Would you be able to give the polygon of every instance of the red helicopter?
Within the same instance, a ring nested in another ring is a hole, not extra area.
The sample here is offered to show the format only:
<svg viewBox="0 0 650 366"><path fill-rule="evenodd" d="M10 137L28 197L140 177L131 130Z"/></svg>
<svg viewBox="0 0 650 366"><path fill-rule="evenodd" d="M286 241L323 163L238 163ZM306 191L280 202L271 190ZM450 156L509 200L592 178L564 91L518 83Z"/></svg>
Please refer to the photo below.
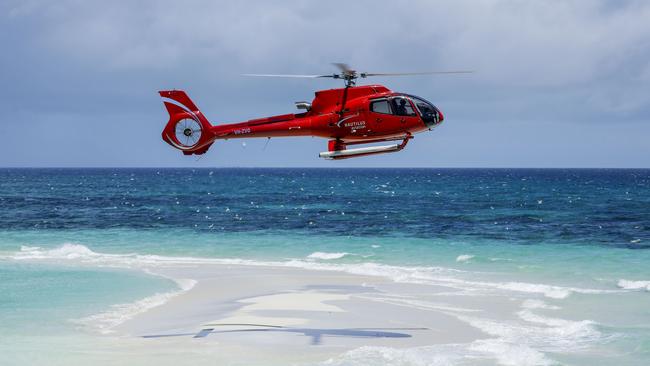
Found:
<svg viewBox="0 0 650 366"><path fill-rule="evenodd" d="M401 151L415 133L433 129L445 119L442 112L431 103L419 97L407 94L394 92L381 85L356 86L356 79L377 76L385 76L468 73L472 71L457 71L402 73L373 73L357 72L345 64L337 63L340 73L325 75L298 75L246 74L246 76L343 79L345 88L316 91L313 102L296 102L296 108L306 110L302 113L281 115L250 120L245 122L217 125L212 125L183 90L159 91L170 117L162 133L163 140L187 155L204 154L217 139L252 138L264 137L315 136L329 139L328 151L318 154L323 159L341 159ZM348 145L370 144L388 141L401 141L395 144L348 149Z"/></svg>

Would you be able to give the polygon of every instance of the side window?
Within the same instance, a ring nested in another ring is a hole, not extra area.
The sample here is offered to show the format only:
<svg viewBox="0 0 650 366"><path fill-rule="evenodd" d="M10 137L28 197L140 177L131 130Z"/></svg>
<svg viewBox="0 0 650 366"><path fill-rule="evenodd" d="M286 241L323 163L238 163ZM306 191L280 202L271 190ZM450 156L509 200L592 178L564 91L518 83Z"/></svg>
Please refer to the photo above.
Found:
<svg viewBox="0 0 650 366"><path fill-rule="evenodd" d="M416 114L412 107L410 102L405 98L399 97L395 98L394 97L392 101L395 112L396 115L405 116L416 116Z"/></svg>
<svg viewBox="0 0 650 366"><path fill-rule="evenodd" d="M389 103L387 100L379 100L377 101L372 101L370 105L370 109L372 112L386 114L390 114L392 113L390 108Z"/></svg>

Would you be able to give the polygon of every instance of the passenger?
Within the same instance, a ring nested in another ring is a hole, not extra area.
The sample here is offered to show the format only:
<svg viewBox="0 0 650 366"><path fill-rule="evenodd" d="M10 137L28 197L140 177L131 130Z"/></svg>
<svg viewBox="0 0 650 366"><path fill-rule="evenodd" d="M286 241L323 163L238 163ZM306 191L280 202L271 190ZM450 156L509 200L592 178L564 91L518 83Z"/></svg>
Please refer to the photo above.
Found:
<svg viewBox="0 0 650 366"><path fill-rule="evenodd" d="M399 104L396 109L396 114L402 116L403 116L407 115L406 104L406 100L400 97Z"/></svg>

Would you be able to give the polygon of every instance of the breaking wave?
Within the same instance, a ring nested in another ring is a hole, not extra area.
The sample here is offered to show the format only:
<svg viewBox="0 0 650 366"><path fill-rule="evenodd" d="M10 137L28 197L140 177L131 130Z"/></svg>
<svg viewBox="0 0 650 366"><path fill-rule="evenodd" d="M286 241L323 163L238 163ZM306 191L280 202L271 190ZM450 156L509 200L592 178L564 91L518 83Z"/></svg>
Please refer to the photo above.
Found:
<svg viewBox="0 0 650 366"><path fill-rule="evenodd" d="M468 312L463 309L447 309L446 314L452 315L485 333L490 338L480 339L468 343L446 344L401 349L386 347L361 347L347 352L322 364L331 366L381 364L398 365L442 365L473 364L479 360L483 360L488 364L496 364L508 366L529 366L554 365L559 363L549 357L553 353L575 352L576 349L590 347L607 339L597 328L598 324L590 320L577 321L548 317L533 313L531 309L556 310L560 307L549 305L539 300L528 300L523 302L521 311L517 312L518 320L500 321L476 317L475 312Z"/></svg>
<svg viewBox="0 0 650 366"><path fill-rule="evenodd" d="M623 289L630 290L643 290L650 291L650 281L636 281L630 280L620 279L617 284L618 287Z"/></svg>
<svg viewBox="0 0 650 366"><path fill-rule="evenodd" d="M310 270L337 271L360 275L384 277L397 282L436 285L443 286L466 292L505 291L515 293L539 294L552 299L564 299L573 293L586 294L600 294L616 292L624 290L608 290L581 288L522 282L490 282L460 278L470 272L450 268L431 266L397 266L372 262L354 263L325 263L313 259L323 259L327 260L341 258L349 253L335 253L315 252L304 260L296 259L285 261L263 261L234 258L215 258L177 257L131 253L125 254L110 254L94 252L83 244L67 243L59 247L50 249L30 246L22 246L20 251L0 257L15 260L27 260L70 261L81 264L111 267L147 269L153 270L158 267L188 264L200 265L219 264L300 268Z"/></svg>
<svg viewBox="0 0 650 366"><path fill-rule="evenodd" d="M332 253L328 252L314 252L307 256L308 259L313 259L330 260L343 258L345 256L349 254L350 253L344 252L336 252Z"/></svg>
<svg viewBox="0 0 650 366"><path fill-rule="evenodd" d="M456 262L467 262L474 258L475 257L474 255L462 254L463 255L459 255L456 259Z"/></svg>

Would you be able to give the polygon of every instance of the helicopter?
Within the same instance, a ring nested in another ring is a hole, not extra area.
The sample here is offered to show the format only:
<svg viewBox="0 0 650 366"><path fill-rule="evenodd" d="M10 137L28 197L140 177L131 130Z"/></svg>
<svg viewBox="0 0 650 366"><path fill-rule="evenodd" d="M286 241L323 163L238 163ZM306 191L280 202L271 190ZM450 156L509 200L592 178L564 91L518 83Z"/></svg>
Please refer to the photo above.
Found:
<svg viewBox="0 0 650 366"><path fill-rule="evenodd" d="M312 102L302 101L295 103L296 108L304 112L272 116L236 123L212 125L185 92L181 90L169 90L159 91L170 118L162 132L163 140L186 155L200 155L205 153L216 140L240 139L244 138L312 136L328 139L328 150L319 154L320 158L335 160L401 151L416 133L432 130L444 121L443 112L425 99L410 94L394 92L380 84L356 86L357 79L367 77L443 74L465 74L473 71L452 71L393 73L378 73L358 72L343 63L335 63L339 73L319 75L267 74L245 74L243 76L301 78L329 78L343 80L344 88L316 91ZM396 142L388 145L348 148L352 145L371 144L383 142Z"/></svg>

